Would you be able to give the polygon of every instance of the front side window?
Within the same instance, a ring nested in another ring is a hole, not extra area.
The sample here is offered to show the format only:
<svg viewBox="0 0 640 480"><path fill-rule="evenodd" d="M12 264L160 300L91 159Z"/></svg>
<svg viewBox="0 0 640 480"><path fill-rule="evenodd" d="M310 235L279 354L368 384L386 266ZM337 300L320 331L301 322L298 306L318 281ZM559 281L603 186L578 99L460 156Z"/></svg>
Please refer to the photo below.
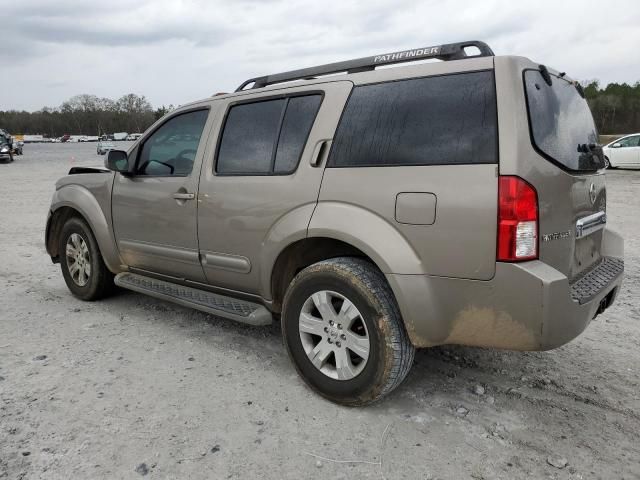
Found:
<svg viewBox="0 0 640 480"><path fill-rule="evenodd" d="M178 115L170 119L155 131L143 144L138 159L136 171L136 175L161 176L188 176L191 172L202 133L208 116L209 110L199 110Z"/></svg>
<svg viewBox="0 0 640 480"><path fill-rule="evenodd" d="M532 138L534 145L544 156L568 170L575 171L592 171L605 167L601 149L591 147L598 145L598 133L590 110L586 100L579 92L574 83L554 75L550 75L551 85L547 83L539 70L527 70L524 74L525 90Z"/></svg>
<svg viewBox="0 0 640 480"><path fill-rule="evenodd" d="M321 102L322 96L317 94L247 103L233 106L229 111L223 130L217 157L216 168L217 173L229 175L255 175L290 174L296 169Z"/></svg>
<svg viewBox="0 0 640 480"><path fill-rule="evenodd" d="M630 137L624 138L615 142L620 144L620 147L635 147L639 146L640 142L640 136L634 136Z"/></svg>
<svg viewBox="0 0 640 480"><path fill-rule="evenodd" d="M491 70L413 79L358 86L353 90L336 133L328 164L329 167L361 167L415 165L467 164L497 163L497 115L494 77Z"/></svg>

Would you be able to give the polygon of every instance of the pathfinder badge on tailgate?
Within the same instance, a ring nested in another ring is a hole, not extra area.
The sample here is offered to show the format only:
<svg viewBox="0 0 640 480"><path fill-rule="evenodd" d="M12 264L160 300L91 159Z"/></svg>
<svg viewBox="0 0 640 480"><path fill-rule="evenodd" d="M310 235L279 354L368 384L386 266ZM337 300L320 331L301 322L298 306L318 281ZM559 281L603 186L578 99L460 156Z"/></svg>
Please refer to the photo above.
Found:
<svg viewBox="0 0 640 480"><path fill-rule="evenodd" d="M552 234L546 234L542 235L542 242L546 242L568 238L571 236L571 231L567 230L569 231L550 233Z"/></svg>

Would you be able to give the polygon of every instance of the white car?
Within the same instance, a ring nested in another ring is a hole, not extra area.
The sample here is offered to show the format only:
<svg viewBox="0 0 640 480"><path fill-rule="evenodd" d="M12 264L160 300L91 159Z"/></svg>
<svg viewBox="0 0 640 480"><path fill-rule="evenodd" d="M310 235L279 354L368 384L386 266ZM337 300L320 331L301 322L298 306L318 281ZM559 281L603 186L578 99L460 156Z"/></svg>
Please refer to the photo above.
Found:
<svg viewBox="0 0 640 480"><path fill-rule="evenodd" d="M114 149L115 148L113 143L111 142L103 141L99 141L97 144L97 154L100 155L104 155L109 151Z"/></svg>
<svg viewBox="0 0 640 480"><path fill-rule="evenodd" d="M636 133L620 138L610 143L603 147L603 151L605 156L606 166L614 168L619 167L640 167L640 133Z"/></svg>

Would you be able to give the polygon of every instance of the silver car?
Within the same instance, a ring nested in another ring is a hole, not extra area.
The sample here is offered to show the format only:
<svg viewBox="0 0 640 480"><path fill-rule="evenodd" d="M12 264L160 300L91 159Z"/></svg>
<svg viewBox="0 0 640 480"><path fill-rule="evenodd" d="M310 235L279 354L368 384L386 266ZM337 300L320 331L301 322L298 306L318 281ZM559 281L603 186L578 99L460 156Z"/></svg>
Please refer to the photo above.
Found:
<svg viewBox="0 0 640 480"><path fill-rule="evenodd" d="M594 122L580 85L564 74L522 57L496 56L484 42L463 42L392 53L249 79L234 92L183 105L160 120L126 151L110 150L103 169L76 168L57 182L46 230L46 247L75 297L91 301L111 294L114 285L256 326L280 320L285 346L297 370L310 387L332 401L347 405L361 405L377 400L395 389L409 372L416 348L455 344L521 350L549 350L571 341L615 300L624 270L622 238L606 227L605 165ZM432 58L442 61L411 65L412 61ZM408 64L400 68L375 68L396 63Z"/></svg>

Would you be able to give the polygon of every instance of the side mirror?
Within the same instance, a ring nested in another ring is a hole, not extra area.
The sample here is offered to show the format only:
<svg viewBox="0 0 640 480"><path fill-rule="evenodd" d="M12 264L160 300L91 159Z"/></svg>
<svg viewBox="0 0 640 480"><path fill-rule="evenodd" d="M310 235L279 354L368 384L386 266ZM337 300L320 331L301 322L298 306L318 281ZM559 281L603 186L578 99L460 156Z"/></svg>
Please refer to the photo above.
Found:
<svg viewBox="0 0 640 480"><path fill-rule="evenodd" d="M621 146L621 144L619 143L614 143L612 146L612 148L620 148Z"/></svg>
<svg viewBox="0 0 640 480"><path fill-rule="evenodd" d="M105 160L105 167L110 170L121 173L129 173L129 164L127 154L125 151L119 150L109 150L107 153L107 157Z"/></svg>

